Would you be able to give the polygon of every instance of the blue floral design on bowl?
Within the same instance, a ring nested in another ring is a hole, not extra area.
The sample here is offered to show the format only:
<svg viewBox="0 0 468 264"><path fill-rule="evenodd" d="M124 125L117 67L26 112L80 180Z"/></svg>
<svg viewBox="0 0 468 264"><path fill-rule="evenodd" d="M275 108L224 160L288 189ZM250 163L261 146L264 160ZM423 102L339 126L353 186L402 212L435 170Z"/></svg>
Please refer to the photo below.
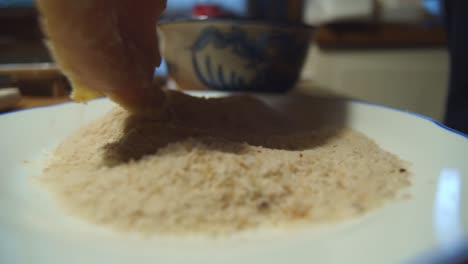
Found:
<svg viewBox="0 0 468 264"><path fill-rule="evenodd" d="M269 92L284 92L291 88L297 80L304 62L310 40L310 29L305 27L306 35L293 30L281 30L275 29L263 30L258 34L249 34L242 26L233 26L227 31L211 25L202 30L191 47L192 62L194 70L199 80L208 87L219 90Z"/></svg>

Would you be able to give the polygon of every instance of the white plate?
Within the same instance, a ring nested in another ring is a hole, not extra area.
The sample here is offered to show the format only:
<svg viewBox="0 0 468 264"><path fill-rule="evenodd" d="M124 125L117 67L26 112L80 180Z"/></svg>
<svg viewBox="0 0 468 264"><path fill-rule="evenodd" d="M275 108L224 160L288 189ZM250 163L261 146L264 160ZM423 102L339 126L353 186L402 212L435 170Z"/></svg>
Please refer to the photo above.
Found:
<svg viewBox="0 0 468 264"><path fill-rule="evenodd" d="M451 253L453 246L468 235L468 143L466 135L459 134L423 117L370 104L298 97L264 97L266 101L278 108L309 117L312 122L331 121L344 123L366 134L386 149L411 162L414 175L410 189L411 200L392 202L364 216L334 225L298 228L293 230L262 230L214 240L193 237L189 238L160 237L144 238L114 233L104 228L91 225L64 214L56 205L47 192L31 183L31 177L38 174L42 164L37 161L74 130L103 114L114 106L107 100L99 100L83 105L73 103L4 115L0 119L0 263L216 263L396 263L410 261L437 248L442 252Z"/></svg>

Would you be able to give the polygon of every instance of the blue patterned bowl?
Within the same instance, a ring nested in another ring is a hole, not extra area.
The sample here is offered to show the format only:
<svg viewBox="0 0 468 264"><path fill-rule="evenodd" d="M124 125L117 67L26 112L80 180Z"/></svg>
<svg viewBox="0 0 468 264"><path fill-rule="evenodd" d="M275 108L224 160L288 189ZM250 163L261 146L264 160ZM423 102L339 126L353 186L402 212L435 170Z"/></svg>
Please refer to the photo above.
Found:
<svg viewBox="0 0 468 264"><path fill-rule="evenodd" d="M266 22L229 19L190 19L165 22L159 23L159 31L162 53L167 63L169 73L181 89L195 89L202 90L211 89L229 91L279 92L284 92L290 89L297 82L315 28L301 24L286 24Z"/></svg>

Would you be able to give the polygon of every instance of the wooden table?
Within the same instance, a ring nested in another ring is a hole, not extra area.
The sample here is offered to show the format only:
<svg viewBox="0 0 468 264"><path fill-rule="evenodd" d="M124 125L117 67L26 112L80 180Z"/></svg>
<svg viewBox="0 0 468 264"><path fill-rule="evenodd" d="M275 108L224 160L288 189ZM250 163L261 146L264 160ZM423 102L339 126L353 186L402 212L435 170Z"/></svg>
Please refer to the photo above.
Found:
<svg viewBox="0 0 468 264"><path fill-rule="evenodd" d="M33 108L53 105L72 101L68 96L39 96L23 95L18 103L14 108L6 110L0 110L0 113L2 113ZM299 81L295 88L290 91L290 94L309 96L330 97L335 97L343 98L343 97L326 90L319 87L314 83L307 80L303 80Z"/></svg>
<svg viewBox="0 0 468 264"><path fill-rule="evenodd" d="M32 96L22 96L21 100L20 101L15 109L26 109L44 106L52 105L61 103L68 102L70 101L69 97L52 97Z"/></svg>
<svg viewBox="0 0 468 264"><path fill-rule="evenodd" d="M66 102L70 102L72 100L67 96L54 97L46 96L32 96L28 95L26 96L22 96L18 104L12 109L3 112L13 111L18 110L27 109L58 104ZM331 96L336 97L336 95L319 88L313 82L309 81L303 81L298 82L298 83L295 89L294 89L289 93L293 94L327 96L325 97Z"/></svg>

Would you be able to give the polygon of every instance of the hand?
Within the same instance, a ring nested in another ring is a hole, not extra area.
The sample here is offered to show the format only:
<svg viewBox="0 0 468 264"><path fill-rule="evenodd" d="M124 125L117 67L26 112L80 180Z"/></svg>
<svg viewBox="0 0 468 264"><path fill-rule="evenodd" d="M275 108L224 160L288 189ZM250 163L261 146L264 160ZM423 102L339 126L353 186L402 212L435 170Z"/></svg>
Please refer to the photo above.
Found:
<svg viewBox="0 0 468 264"><path fill-rule="evenodd" d="M50 49L58 65L70 80L73 86L72 100L85 101L101 95L106 95L126 108L131 111L138 111L156 106L164 100L164 94L159 88L152 85L152 80L155 67L159 65L161 58L159 53L156 29L156 22L166 6L166 0L85 0L75 1L53 0L37 0L37 4L40 11L44 29Z"/></svg>

